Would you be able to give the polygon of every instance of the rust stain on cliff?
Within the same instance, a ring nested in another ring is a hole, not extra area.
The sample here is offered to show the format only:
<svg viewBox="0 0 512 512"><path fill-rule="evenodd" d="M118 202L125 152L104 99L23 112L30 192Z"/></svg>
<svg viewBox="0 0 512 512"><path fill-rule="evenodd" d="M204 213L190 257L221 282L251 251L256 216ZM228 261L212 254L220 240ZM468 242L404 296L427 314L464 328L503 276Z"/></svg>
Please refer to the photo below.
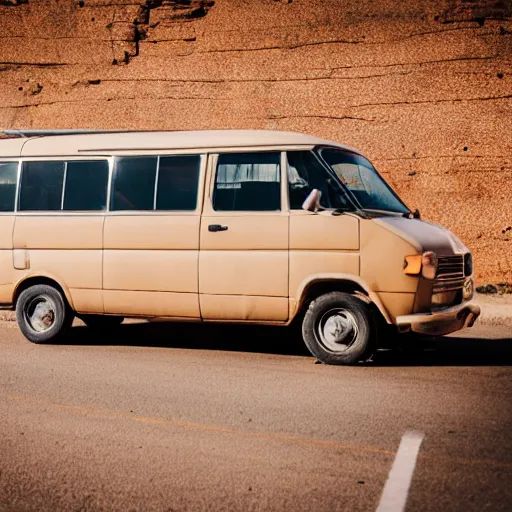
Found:
<svg viewBox="0 0 512 512"><path fill-rule="evenodd" d="M203 18L214 5L215 1L199 0L141 0L133 17L125 4L113 12L112 19L107 27L110 32L113 58L111 64L128 64L133 57L137 57L140 53L141 41L145 41L156 44L167 40L163 38L152 38L150 33L160 25L160 29L167 24L188 22ZM175 40L191 43L196 40L195 35L181 37ZM158 11L158 21L154 20L153 11Z"/></svg>
<svg viewBox="0 0 512 512"><path fill-rule="evenodd" d="M512 2L509 0L457 0L440 15L436 18L441 22L446 23L475 22L482 26L484 26L486 20L509 20L512 16Z"/></svg>

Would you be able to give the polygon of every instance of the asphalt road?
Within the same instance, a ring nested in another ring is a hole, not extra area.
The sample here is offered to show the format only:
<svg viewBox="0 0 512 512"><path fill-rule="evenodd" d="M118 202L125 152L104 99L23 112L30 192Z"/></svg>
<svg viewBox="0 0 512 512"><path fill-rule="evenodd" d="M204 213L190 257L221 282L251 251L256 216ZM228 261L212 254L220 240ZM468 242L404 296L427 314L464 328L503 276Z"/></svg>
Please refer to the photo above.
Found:
<svg viewBox="0 0 512 512"><path fill-rule="evenodd" d="M177 326L123 325L115 335L100 337L83 327L75 327L69 340L63 345L35 346L21 337L14 323L1 323L0 328L0 510L150 510L173 511L192 510L375 511L402 437L409 429L424 433L407 502L408 511L483 511L512 510L512 332L506 328L473 328L457 338L448 338L419 354L381 352L369 364L352 367L334 367L318 364L279 329L183 325Z"/></svg>

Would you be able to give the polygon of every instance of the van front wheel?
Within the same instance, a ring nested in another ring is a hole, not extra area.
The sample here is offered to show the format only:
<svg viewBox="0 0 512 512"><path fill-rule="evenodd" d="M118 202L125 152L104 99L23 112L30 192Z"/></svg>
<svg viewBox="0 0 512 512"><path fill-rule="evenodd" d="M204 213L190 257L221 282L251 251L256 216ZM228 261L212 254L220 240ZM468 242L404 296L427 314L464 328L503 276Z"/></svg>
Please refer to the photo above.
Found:
<svg viewBox="0 0 512 512"><path fill-rule="evenodd" d="M330 292L315 299L310 303L303 320L302 331L304 341L311 354L322 362L328 364L352 364L366 360L371 356L374 347L373 324L371 313L365 303L359 299L346 293L338 292Z"/></svg>
<svg viewBox="0 0 512 512"><path fill-rule="evenodd" d="M16 316L19 327L26 338L33 343L43 343L54 342L63 337L71 326L73 319L73 314L61 292L52 286L41 284L29 287L21 293L16 303Z"/></svg>

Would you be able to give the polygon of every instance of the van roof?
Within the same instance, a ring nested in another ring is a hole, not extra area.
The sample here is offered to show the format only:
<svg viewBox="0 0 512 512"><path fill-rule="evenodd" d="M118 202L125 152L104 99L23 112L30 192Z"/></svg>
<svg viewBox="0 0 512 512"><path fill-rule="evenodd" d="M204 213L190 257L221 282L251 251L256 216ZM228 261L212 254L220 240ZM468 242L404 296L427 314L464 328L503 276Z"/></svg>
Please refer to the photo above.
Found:
<svg viewBox="0 0 512 512"><path fill-rule="evenodd" d="M135 131L51 130L3 130L8 139L0 139L0 157L41 156L70 156L80 154L106 154L116 152L157 151L162 150L226 149L233 148L307 146L311 147L321 145L342 148L361 154L358 150L337 143L301 133L281 131L261 130L210 130L188 131Z"/></svg>

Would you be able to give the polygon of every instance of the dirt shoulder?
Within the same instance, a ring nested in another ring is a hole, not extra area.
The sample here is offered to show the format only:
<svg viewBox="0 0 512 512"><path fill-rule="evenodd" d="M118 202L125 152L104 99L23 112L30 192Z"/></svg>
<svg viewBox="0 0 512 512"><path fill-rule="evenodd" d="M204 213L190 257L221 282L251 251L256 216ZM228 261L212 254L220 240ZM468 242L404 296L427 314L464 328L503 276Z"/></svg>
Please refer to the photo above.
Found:
<svg viewBox="0 0 512 512"><path fill-rule="evenodd" d="M481 315L477 322L488 325L507 325L512 327L512 294L494 295L490 295L476 294L475 301L481 308Z"/></svg>
<svg viewBox="0 0 512 512"><path fill-rule="evenodd" d="M11 311L0 311L0 322L14 322L16 321L15 312Z"/></svg>

